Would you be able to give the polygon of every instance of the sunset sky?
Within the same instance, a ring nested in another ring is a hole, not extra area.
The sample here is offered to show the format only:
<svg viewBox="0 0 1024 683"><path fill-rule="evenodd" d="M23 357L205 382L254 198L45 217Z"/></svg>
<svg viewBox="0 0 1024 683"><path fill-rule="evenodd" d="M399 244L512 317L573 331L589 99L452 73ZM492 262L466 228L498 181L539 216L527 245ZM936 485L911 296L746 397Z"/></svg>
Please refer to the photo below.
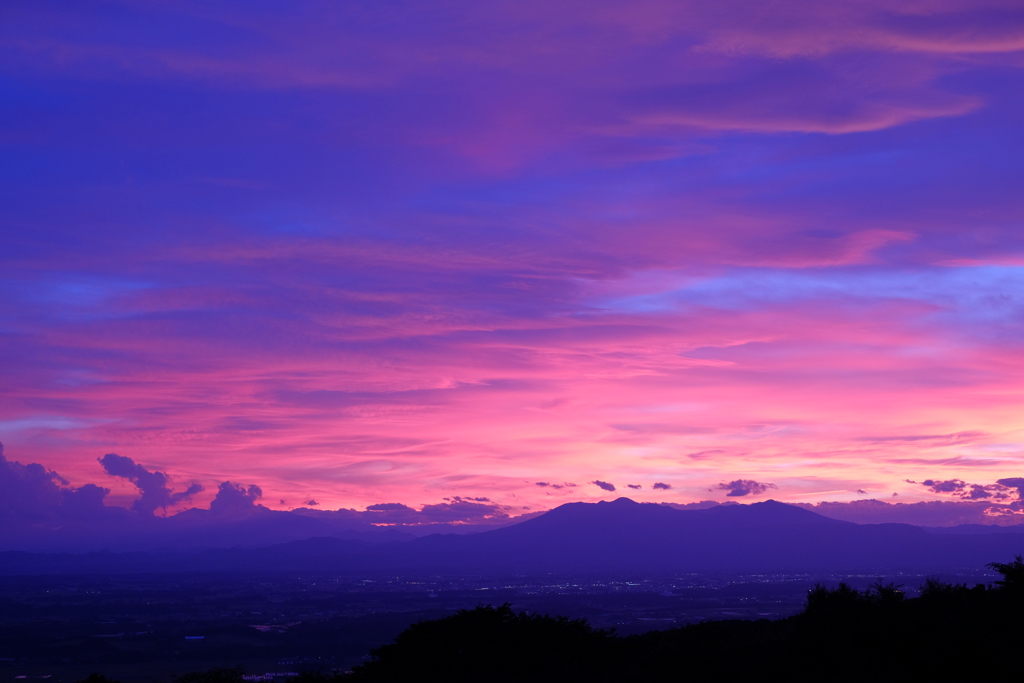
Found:
<svg viewBox="0 0 1024 683"><path fill-rule="evenodd" d="M305 2L151 0L39 2L15 0L0 7L0 435L8 459L43 464L76 485L93 482L114 490L107 502L128 506L137 492L127 480L106 475L97 458L114 452L169 475L179 491L195 480L205 487L189 504L206 505L224 480L261 486L264 506L285 510L315 500L322 509L480 497L517 511L625 495L641 501L729 500L727 482L742 480L775 485L736 500L950 500L918 483L929 479L984 484L1024 475L1024 11L1021 0L779 0L460 0Z"/></svg>

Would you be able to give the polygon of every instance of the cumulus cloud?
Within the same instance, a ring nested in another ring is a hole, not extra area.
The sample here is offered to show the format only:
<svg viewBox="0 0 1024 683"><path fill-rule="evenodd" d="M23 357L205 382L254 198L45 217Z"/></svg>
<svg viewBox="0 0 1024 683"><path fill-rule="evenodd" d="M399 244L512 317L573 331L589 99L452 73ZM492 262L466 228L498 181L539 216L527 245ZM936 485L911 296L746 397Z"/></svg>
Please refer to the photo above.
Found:
<svg viewBox="0 0 1024 683"><path fill-rule="evenodd" d="M616 488L613 484L599 480L593 480L595 481L587 482L597 486L603 490L611 492L615 492Z"/></svg>
<svg viewBox="0 0 1024 683"><path fill-rule="evenodd" d="M151 515L156 504L184 499L190 492L173 493L164 473L152 472L128 458L110 454L99 460L110 473L136 482L145 499L131 511L103 503L110 490L90 483L75 488L58 474L39 464L23 464L6 460L0 444L0 551L16 545L60 549L73 546L77 549L106 547L110 544L159 545L164 537L161 530L183 530L206 516L188 513L164 518ZM311 509L318 502L308 498L303 503L311 507L277 515L295 514L326 520L340 528L365 529L372 525L419 527L505 524L512 520L509 507L500 505L483 496L450 496L441 503L423 505L420 510L401 503L381 503L368 506L365 511ZM215 499L210 503L210 522L229 522L253 514L268 515L269 511L257 502L264 496L261 486L225 481L219 485Z"/></svg>
<svg viewBox="0 0 1024 683"><path fill-rule="evenodd" d="M245 486L229 481L221 482L216 496L210 505L210 511L216 514L236 513L250 511L256 506L256 501L262 497L262 489L256 485Z"/></svg>
<svg viewBox="0 0 1024 683"><path fill-rule="evenodd" d="M152 514L158 508L165 508L189 498L204 489L199 483L192 483L185 491L174 493L168 485L168 477L164 472L152 471L137 463L132 458L109 453L98 459L100 464L109 475L129 479L141 493L140 497L133 503L132 510L145 514Z"/></svg>
<svg viewBox="0 0 1024 683"><path fill-rule="evenodd" d="M769 489L777 489L776 484L759 482L752 480L738 479L727 483L723 482L718 484L715 488L719 490L723 490L728 491L727 497L740 497L750 495L759 495L764 493Z"/></svg>
<svg viewBox="0 0 1024 683"><path fill-rule="evenodd" d="M122 508L105 506L105 497L110 493L110 489L89 483L77 488L69 488L62 491L63 497L61 505L60 516L65 518L86 520L107 517L124 512Z"/></svg>
<svg viewBox="0 0 1024 683"><path fill-rule="evenodd" d="M53 515L61 503L67 482L55 472L49 471L39 464L22 465L21 463L7 461L0 446L0 513L5 517L19 517L29 519L44 519Z"/></svg>
<svg viewBox="0 0 1024 683"><path fill-rule="evenodd" d="M76 489L57 473L46 469L43 465L35 463L24 465L19 462L7 460L0 443L0 519L12 521L35 522L56 519L87 519L101 516L114 510L104 505L105 497L110 490L90 483Z"/></svg>
<svg viewBox="0 0 1024 683"><path fill-rule="evenodd" d="M673 487L669 484L661 482L655 482L652 487L655 490L668 490Z"/></svg>

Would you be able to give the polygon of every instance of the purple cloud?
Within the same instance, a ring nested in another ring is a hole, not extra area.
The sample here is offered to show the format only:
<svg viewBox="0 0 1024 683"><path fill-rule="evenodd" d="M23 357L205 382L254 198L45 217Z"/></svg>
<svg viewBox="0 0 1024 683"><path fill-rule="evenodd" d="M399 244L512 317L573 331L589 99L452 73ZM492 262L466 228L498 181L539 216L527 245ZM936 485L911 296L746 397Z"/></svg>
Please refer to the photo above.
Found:
<svg viewBox="0 0 1024 683"><path fill-rule="evenodd" d="M942 481L929 479L923 481L922 485L926 486L930 491L937 493L952 493L962 491L966 485L964 481L956 479Z"/></svg>
<svg viewBox="0 0 1024 683"><path fill-rule="evenodd" d="M262 497L262 488L256 485L245 486L229 481L225 481L220 484L217 495L210 505L210 512L217 514L235 514L250 511L256 506L256 501Z"/></svg>
<svg viewBox="0 0 1024 683"><path fill-rule="evenodd" d="M472 502L461 500L456 502L424 505L419 513L419 517L423 523L474 523L486 521L506 520L509 516L500 505Z"/></svg>
<svg viewBox="0 0 1024 683"><path fill-rule="evenodd" d="M400 503L386 503L367 506L366 518L375 523L398 524L415 526L429 524L461 524L484 523L492 524L508 519L509 515L503 506L487 502L477 502L469 498L459 497L446 498L449 502L423 505L420 511Z"/></svg>
<svg viewBox="0 0 1024 683"><path fill-rule="evenodd" d="M913 503L899 503L880 501L873 498L848 502L823 502L815 504L795 503L799 506L831 518L863 524L892 523L901 523L925 526L952 526L962 524L1019 524L1024 518L1024 510L1019 502L1004 503L970 500L936 500Z"/></svg>
<svg viewBox="0 0 1024 683"><path fill-rule="evenodd" d="M35 463L25 464L5 459L3 445L0 443L0 519L9 524L40 522L57 519L108 519L123 509L105 507L104 500L110 490L93 484L87 484L76 488L69 486L67 481L57 473Z"/></svg>
<svg viewBox="0 0 1024 683"><path fill-rule="evenodd" d="M1002 479L993 484L984 485L968 483L960 479L940 480L927 479L920 483L932 492L942 494L950 494L959 498L974 500L993 498L997 500L1003 500L1009 497L1006 492L1016 488L1015 486L1004 483L1018 481L1018 479ZM907 479L907 483L917 483Z"/></svg>
<svg viewBox="0 0 1024 683"><path fill-rule="evenodd" d="M1016 489L1018 496L1021 500L1024 500L1024 478L1018 477L1014 477L1010 478L1003 478L996 481L996 484L1006 487L1008 489Z"/></svg>
<svg viewBox="0 0 1024 683"><path fill-rule="evenodd" d="M128 457L109 453L98 459L103 468L109 475L129 479L139 490L142 495L132 504L132 510L145 514L151 514L158 508L164 508L190 498L204 488L197 483L192 483L185 491L174 493L168 485L167 475L162 472L149 470Z"/></svg>
<svg viewBox="0 0 1024 683"><path fill-rule="evenodd" d="M564 482L562 484L558 484L546 482L535 482L535 485L541 487L549 487L555 489L570 488L574 488L578 486L574 483Z"/></svg>
<svg viewBox="0 0 1024 683"><path fill-rule="evenodd" d="M770 489L777 489L777 485L770 483L765 483L744 479L739 479L726 483L719 483L715 488L728 491L727 497L740 497L750 495L759 495L764 493Z"/></svg>
<svg viewBox="0 0 1024 683"><path fill-rule="evenodd" d="M415 512L414 509L404 504L396 503L380 503L367 506L366 509L369 512Z"/></svg>
<svg viewBox="0 0 1024 683"><path fill-rule="evenodd" d="M706 450L689 453L686 457L696 460L704 460L709 458L713 455L718 454L726 452L721 449L709 449L711 450Z"/></svg>
<svg viewBox="0 0 1024 683"><path fill-rule="evenodd" d="M599 480L588 482L589 483L597 486L603 490L611 492L615 492L616 488L613 484Z"/></svg>
<svg viewBox="0 0 1024 683"><path fill-rule="evenodd" d="M655 490L669 490L673 487L669 484L661 482L655 482L652 487Z"/></svg>

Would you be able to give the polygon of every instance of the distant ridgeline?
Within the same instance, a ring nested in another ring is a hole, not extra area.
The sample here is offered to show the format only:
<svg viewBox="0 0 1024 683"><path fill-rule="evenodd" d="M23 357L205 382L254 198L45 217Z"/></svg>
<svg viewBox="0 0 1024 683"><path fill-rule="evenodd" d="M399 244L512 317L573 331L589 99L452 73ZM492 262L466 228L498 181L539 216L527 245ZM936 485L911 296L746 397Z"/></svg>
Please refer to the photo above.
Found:
<svg viewBox="0 0 1024 683"><path fill-rule="evenodd" d="M505 574L512 573L691 572L842 571L873 574L907 570L924 573L979 567L992 559L1024 553L1024 528L998 528L999 533L980 533L970 528L958 533L938 533L907 524L857 524L828 518L804 509L774 501L687 511L621 498L611 502L565 504L533 519L499 529L466 535L438 534L393 543L322 537L260 547L223 547L197 551L169 550L148 552L63 554L0 552L0 574L95 573L133 573L177 571L321 571L363 575L397 572Z"/></svg>
<svg viewBox="0 0 1024 683"><path fill-rule="evenodd" d="M395 642L373 650L373 659L347 675L302 674L294 683L342 683L423 681L544 683L768 679L788 681L876 681L977 680L997 677L1020 678L1024 648L1024 562L1019 555L1013 563L988 565L1004 576L996 587L956 585L927 581L919 598L906 599L897 585L876 585L862 592L841 584L834 590L820 586L810 591L804 612L778 621L716 621L622 638L606 631L592 629L584 620L514 613L508 605L463 610L447 618L417 623L399 635ZM241 672L224 669L184 676L178 683L242 683Z"/></svg>

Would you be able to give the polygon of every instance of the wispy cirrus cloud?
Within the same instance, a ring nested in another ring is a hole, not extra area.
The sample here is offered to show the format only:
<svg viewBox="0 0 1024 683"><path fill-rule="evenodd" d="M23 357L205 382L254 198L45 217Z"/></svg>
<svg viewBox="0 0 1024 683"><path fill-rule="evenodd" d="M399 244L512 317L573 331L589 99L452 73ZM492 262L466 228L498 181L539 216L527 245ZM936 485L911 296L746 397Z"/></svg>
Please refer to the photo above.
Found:
<svg viewBox="0 0 1024 683"><path fill-rule="evenodd" d="M774 482L792 500L865 490L925 498L942 495L902 480L993 481L1014 476L1019 453L1021 235L1019 175L1022 14L1016 2L977 2L717 3L644 0L626 3L427 3L389 13L379 5L299 3L279 13L249 4L138 3L12 8L0 30L0 71L8 101L1 141L8 170L0 307L3 439L79 485L101 476L95 458L114 450L155 472L199 483L195 504L209 503L223 481L258 481L267 506L313 500L332 508L399 500L439 506L454 495L505 505L600 497L608 491L566 481L644 482L636 498L696 500L715 482ZM131 504L135 486L114 476L99 480L113 500Z"/></svg>

